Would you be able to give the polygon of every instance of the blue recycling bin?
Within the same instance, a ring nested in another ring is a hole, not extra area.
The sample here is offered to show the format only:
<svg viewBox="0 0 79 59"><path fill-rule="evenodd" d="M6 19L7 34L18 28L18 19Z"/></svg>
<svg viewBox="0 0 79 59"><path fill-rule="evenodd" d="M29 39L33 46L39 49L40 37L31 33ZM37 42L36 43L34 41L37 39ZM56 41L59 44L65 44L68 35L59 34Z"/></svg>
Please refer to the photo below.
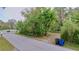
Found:
<svg viewBox="0 0 79 59"><path fill-rule="evenodd" d="M65 39L61 39L57 38L55 40L56 45L63 46L64 46L65 41L63 40Z"/></svg>
<svg viewBox="0 0 79 59"><path fill-rule="evenodd" d="M59 46L64 46L65 41L63 40L65 39L60 39L59 42Z"/></svg>
<svg viewBox="0 0 79 59"><path fill-rule="evenodd" d="M57 38L55 40L55 44L58 45L59 45L59 40L61 39Z"/></svg>

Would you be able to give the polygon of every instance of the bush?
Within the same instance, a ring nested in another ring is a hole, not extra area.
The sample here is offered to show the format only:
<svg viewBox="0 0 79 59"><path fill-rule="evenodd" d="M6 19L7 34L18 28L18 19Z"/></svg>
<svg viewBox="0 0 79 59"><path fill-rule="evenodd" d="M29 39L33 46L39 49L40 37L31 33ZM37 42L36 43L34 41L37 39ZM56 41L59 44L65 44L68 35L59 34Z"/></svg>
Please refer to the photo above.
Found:
<svg viewBox="0 0 79 59"><path fill-rule="evenodd" d="M61 26L59 22L57 22L59 21L55 22L51 25L51 29L50 32L55 32L56 33L60 32L61 28Z"/></svg>
<svg viewBox="0 0 79 59"><path fill-rule="evenodd" d="M65 41L72 42L79 44L79 30L78 25L73 22L70 20L66 20L61 28L61 39L62 37Z"/></svg>
<svg viewBox="0 0 79 59"><path fill-rule="evenodd" d="M57 19L56 18L55 11L50 9L51 8L37 8L33 10L27 14L26 11L24 15L26 16L25 19L25 21L17 23L18 27L17 25L17 29L21 32L20 33L28 35L39 36L43 36L47 35L47 34L49 31L49 29L50 31L52 26L50 25L54 24L54 21L55 23Z"/></svg>
<svg viewBox="0 0 79 59"><path fill-rule="evenodd" d="M19 33L24 33L24 25L22 21L18 21L16 25L17 30L19 30Z"/></svg>
<svg viewBox="0 0 79 59"><path fill-rule="evenodd" d="M77 32L76 30L73 36L74 42L78 44L79 44L79 29Z"/></svg>

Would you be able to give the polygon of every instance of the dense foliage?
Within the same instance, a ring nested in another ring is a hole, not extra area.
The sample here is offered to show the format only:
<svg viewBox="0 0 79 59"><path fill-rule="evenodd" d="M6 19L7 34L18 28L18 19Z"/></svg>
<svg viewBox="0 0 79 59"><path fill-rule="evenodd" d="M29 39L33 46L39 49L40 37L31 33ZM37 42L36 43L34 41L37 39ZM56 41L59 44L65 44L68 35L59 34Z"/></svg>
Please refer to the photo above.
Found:
<svg viewBox="0 0 79 59"><path fill-rule="evenodd" d="M73 22L70 20L66 20L61 29L61 37L67 41L70 42L78 42L79 43L77 40L78 38L79 40L79 30L78 25Z"/></svg>
<svg viewBox="0 0 79 59"><path fill-rule="evenodd" d="M37 36L42 36L47 35L48 32L51 31L51 27L52 29L51 25L54 25L57 21L55 11L50 8L38 8L34 9L30 12L29 13L25 13L24 16L26 16L26 20L23 22L18 22L17 25L18 25L17 27L19 30L21 34L22 31L24 35L25 34ZM22 27L21 28L21 26L22 26Z"/></svg>
<svg viewBox="0 0 79 59"><path fill-rule="evenodd" d="M69 17L70 18L64 21L66 22L64 22L62 27L61 28L61 38L65 39L65 41L69 42L73 43L71 42L79 44L79 10L73 10Z"/></svg>
<svg viewBox="0 0 79 59"><path fill-rule="evenodd" d="M79 10L76 10L75 12L74 10L71 16L72 21L78 24L79 22Z"/></svg>

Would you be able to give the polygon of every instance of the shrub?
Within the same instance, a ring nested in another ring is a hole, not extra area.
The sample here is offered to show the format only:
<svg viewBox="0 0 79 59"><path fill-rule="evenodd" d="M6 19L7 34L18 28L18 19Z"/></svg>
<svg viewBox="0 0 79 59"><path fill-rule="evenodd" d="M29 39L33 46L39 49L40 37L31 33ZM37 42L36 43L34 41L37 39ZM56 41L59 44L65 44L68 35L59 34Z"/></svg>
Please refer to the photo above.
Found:
<svg viewBox="0 0 79 59"><path fill-rule="evenodd" d="M73 36L74 42L78 44L79 44L79 29L77 32L76 30Z"/></svg>
<svg viewBox="0 0 79 59"><path fill-rule="evenodd" d="M28 34L30 35L37 36L42 36L47 35L47 34L51 28L52 26L50 25L54 24L54 21L55 23L57 19L56 18L55 11L49 8L37 8L28 13L25 12L24 16L25 14L25 21L21 22L18 23L20 24L17 23L18 26L17 27L20 32L20 33L25 34L29 35Z"/></svg>
<svg viewBox="0 0 79 59"><path fill-rule="evenodd" d="M50 33L51 32L58 32L56 33L60 32L61 28L61 26L59 22L57 21L55 22L51 25Z"/></svg>
<svg viewBox="0 0 79 59"><path fill-rule="evenodd" d="M79 44L79 30L78 25L73 22L70 20L66 20L61 28L61 39L62 37L65 41L77 43Z"/></svg>

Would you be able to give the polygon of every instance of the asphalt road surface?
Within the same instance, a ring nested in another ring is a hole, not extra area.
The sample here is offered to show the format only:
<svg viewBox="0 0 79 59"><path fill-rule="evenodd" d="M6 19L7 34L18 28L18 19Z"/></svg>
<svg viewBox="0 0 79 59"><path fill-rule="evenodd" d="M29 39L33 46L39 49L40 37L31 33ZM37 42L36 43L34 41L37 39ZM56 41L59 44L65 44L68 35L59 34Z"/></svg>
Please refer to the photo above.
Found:
<svg viewBox="0 0 79 59"><path fill-rule="evenodd" d="M7 40L16 48L17 48L17 51L73 51L71 49L65 48L58 46L50 44L40 41L35 40L31 38L26 37L19 35L17 35L12 32L3 32L3 35L6 39Z"/></svg>

